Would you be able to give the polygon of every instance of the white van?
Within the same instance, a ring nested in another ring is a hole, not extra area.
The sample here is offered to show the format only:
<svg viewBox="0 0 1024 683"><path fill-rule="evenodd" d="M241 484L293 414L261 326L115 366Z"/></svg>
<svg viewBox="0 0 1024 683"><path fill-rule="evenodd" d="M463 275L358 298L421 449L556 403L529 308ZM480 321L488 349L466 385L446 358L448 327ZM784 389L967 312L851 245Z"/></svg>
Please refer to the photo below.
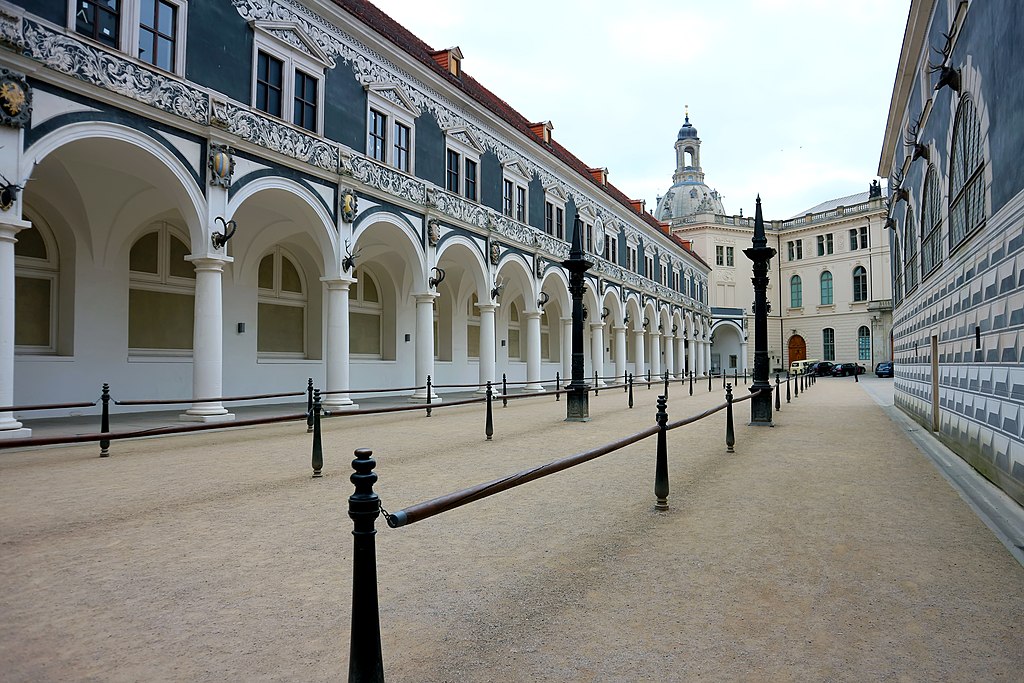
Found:
<svg viewBox="0 0 1024 683"><path fill-rule="evenodd" d="M789 371L791 375L796 375L803 374L808 366L812 365L818 362L818 359L807 359L803 360L795 361L790 365L790 369Z"/></svg>

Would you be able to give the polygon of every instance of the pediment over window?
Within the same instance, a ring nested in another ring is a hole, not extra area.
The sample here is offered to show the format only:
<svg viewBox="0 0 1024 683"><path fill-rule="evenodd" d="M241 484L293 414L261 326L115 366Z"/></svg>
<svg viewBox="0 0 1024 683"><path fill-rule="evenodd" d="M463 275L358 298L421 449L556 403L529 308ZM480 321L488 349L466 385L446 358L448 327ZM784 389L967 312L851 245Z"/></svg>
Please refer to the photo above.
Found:
<svg viewBox="0 0 1024 683"><path fill-rule="evenodd" d="M397 85L390 83L376 82L365 85L365 90L374 94L386 100L413 118L417 118L421 113L419 109L413 102L404 89Z"/></svg>
<svg viewBox="0 0 1024 683"><path fill-rule="evenodd" d="M531 176L528 169L524 165L517 161L511 161L504 164L503 167L506 172L512 173L521 177L528 180Z"/></svg>
<svg viewBox="0 0 1024 683"><path fill-rule="evenodd" d="M567 198L565 193L559 185L555 184L544 188L546 197L550 201L555 201L566 202Z"/></svg>
<svg viewBox="0 0 1024 683"><path fill-rule="evenodd" d="M253 29L271 37L297 51L326 68L334 68L335 62L309 35L300 25L292 22L274 21L251 21L250 24Z"/></svg>
<svg viewBox="0 0 1024 683"><path fill-rule="evenodd" d="M479 154L483 154L485 150L483 146L479 141L473 132L466 128L461 127L447 130L447 135L452 139L473 150Z"/></svg>

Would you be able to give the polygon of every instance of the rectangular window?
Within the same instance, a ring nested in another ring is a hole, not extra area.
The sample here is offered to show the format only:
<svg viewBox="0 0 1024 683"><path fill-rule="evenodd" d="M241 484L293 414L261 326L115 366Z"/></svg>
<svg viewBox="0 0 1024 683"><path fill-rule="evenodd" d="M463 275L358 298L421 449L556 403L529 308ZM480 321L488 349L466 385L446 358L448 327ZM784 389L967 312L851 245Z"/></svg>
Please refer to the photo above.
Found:
<svg viewBox="0 0 1024 683"><path fill-rule="evenodd" d="M511 218L513 215L514 191L515 187L513 182L510 180L503 180L503 214Z"/></svg>
<svg viewBox="0 0 1024 683"><path fill-rule="evenodd" d="M526 188L517 186L516 195L516 219L521 222L526 222L527 217L526 214L527 193Z"/></svg>
<svg viewBox="0 0 1024 683"><path fill-rule="evenodd" d="M795 240L796 252L796 260L802 260L803 256L802 249L802 240Z"/></svg>
<svg viewBox="0 0 1024 683"><path fill-rule="evenodd" d="M833 243L833 233L829 233L825 235L825 248L826 254L834 254Z"/></svg>
<svg viewBox="0 0 1024 683"><path fill-rule="evenodd" d="M283 72L283 61L272 56L261 50L258 54L256 85L256 108L275 117L281 118L282 114Z"/></svg>
<svg viewBox="0 0 1024 683"><path fill-rule="evenodd" d="M831 233L817 236L817 255L820 256L829 255L834 253L833 242L833 236Z"/></svg>
<svg viewBox="0 0 1024 683"><path fill-rule="evenodd" d="M293 123L298 126L307 130L316 132L317 127L317 106L318 98L317 94L318 82L315 78L299 70L295 70Z"/></svg>
<svg viewBox="0 0 1024 683"><path fill-rule="evenodd" d="M716 246L716 265L720 266L724 265L724 246Z"/></svg>
<svg viewBox="0 0 1024 683"><path fill-rule="evenodd" d="M453 150L447 150L446 181L446 187L448 191L458 193L460 189L460 171L461 155L457 152Z"/></svg>
<svg viewBox="0 0 1024 683"><path fill-rule="evenodd" d="M121 5L120 0L78 0L75 31L79 33L114 48L119 48L119 32Z"/></svg>
<svg viewBox="0 0 1024 683"><path fill-rule="evenodd" d="M869 247L869 237L868 226L863 226L859 228L860 246L861 249L865 249Z"/></svg>
<svg viewBox="0 0 1024 683"><path fill-rule="evenodd" d="M477 197L477 162L467 158L465 161L465 175L464 196L472 201L476 201Z"/></svg>
<svg viewBox="0 0 1024 683"><path fill-rule="evenodd" d="M173 71L175 62L178 7L164 0L142 0L138 43L138 55L139 59L167 71ZM117 7L117 1L112 3L108 0L105 5Z"/></svg>
<svg viewBox="0 0 1024 683"><path fill-rule="evenodd" d="M554 234L554 206L550 202L546 202L545 207L545 232L548 234Z"/></svg>
<svg viewBox="0 0 1024 683"><path fill-rule="evenodd" d="M726 266L734 266L734 247L726 247Z"/></svg>
<svg viewBox="0 0 1024 683"><path fill-rule="evenodd" d="M564 209L560 207L555 207L555 224L556 236L560 239L564 239Z"/></svg>
<svg viewBox="0 0 1024 683"><path fill-rule="evenodd" d="M377 110L371 109L370 116L367 152L370 157L384 163L386 151L386 123L387 119L385 115Z"/></svg>
<svg viewBox="0 0 1024 683"><path fill-rule="evenodd" d="M585 248L587 252L593 252L593 225L589 223L585 223L585 239L586 241Z"/></svg>
<svg viewBox="0 0 1024 683"><path fill-rule="evenodd" d="M858 250L858 230L855 228L851 228L849 231L850 246L850 250Z"/></svg>
<svg viewBox="0 0 1024 683"><path fill-rule="evenodd" d="M831 328L825 328L823 331L823 352L824 360L831 361L835 361L835 339L834 330Z"/></svg>
<svg viewBox="0 0 1024 683"><path fill-rule="evenodd" d="M398 169L406 172L410 171L409 157L410 151L410 128L404 124L396 122L394 128L394 166Z"/></svg>
<svg viewBox="0 0 1024 683"><path fill-rule="evenodd" d="M795 260L795 243L792 241L787 241L787 248L788 260L791 261Z"/></svg>

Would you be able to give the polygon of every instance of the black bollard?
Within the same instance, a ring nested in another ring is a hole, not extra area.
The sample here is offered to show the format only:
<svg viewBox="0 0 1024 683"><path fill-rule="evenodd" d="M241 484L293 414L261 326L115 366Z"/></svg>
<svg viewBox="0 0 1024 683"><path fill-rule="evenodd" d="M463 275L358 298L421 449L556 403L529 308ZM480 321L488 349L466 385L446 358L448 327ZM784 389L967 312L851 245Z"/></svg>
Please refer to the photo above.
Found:
<svg viewBox="0 0 1024 683"><path fill-rule="evenodd" d="M664 395L667 400L669 396L669 372L666 370L664 374Z"/></svg>
<svg viewBox="0 0 1024 683"><path fill-rule="evenodd" d="M312 478L318 478L322 476L323 458L321 428L321 417L322 405L319 389L314 391L314 400L311 412L313 416L313 427L312 450L311 466L313 470Z"/></svg>
<svg viewBox="0 0 1024 683"><path fill-rule="evenodd" d="M659 396L657 400L657 406L656 421L659 426L656 460L656 471L654 491L656 497L655 510L668 510L667 497L669 493L669 487L666 438L667 430L667 396Z"/></svg>
<svg viewBox="0 0 1024 683"><path fill-rule="evenodd" d="M801 375L799 372L794 378L794 398L798 398L800 391Z"/></svg>
<svg viewBox="0 0 1024 683"><path fill-rule="evenodd" d="M790 374L787 370L787 378L786 387L787 385L786 400L787 404L791 402L790 383Z"/></svg>
<svg viewBox="0 0 1024 683"><path fill-rule="evenodd" d="M633 409L633 376L630 372L628 382L628 408Z"/></svg>
<svg viewBox="0 0 1024 683"><path fill-rule="evenodd" d="M738 372L738 368L734 368L734 380L733 384L734 388L739 386L738 378L739 380Z"/></svg>
<svg viewBox="0 0 1024 683"><path fill-rule="evenodd" d="M780 376L778 372L776 372L775 393L775 409L777 412L781 410L780 399L780 393L779 389L780 385Z"/></svg>
<svg viewBox="0 0 1024 683"><path fill-rule="evenodd" d="M375 550L375 521L380 513L380 500L372 488L378 477L373 471L376 464L370 449L355 449L355 458L352 462L354 472L350 478L355 487L355 493L349 499L349 515L354 524L352 615L350 643L349 675L348 680L354 683L383 683L384 675L382 658Z"/></svg>
<svg viewBox="0 0 1024 683"><path fill-rule="evenodd" d="M722 379L723 383L722 385L723 391L726 387L727 371L723 366L722 371Z"/></svg>
<svg viewBox="0 0 1024 683"><path fill-rule="evenodd" d="M727 419L726 424L726 434L725 436L727 449L727 453L734 453L735 435L733 413L733 397L731 385L726 384L726 398L727 406L726 415Z"/></svg>
<svg viewBox="0 0 1024 683"><path fill-rule="evenodd" d="M109 408L110 396L108 383L102 384L101 399L102 406L101 419L101 433L109 433ZM110 439L104 439L100 441L100 457L109 457L109 453Z"/></svg>
<svg viewBox="0 0 1024 683"><path fill-rule="evenodd" d="M594 372L594 395L597 396L599 395L598 382L598 374L596 370Z"/></svg>
<svg viewBox="0 0 1024 683"><path fill-rule="evenodd" d="M507 407L507 374L503 372L502 382L503 407Z"/></svg>
<svg viewBox="0 0 1024 683"><path fill-rule="evenodd" d="M623 381L624 393L628 391L629 377L629 373L624 373L623 377Z"/></svg>
<svg viewBox="0 0 1024 683"><path fill-rule="evenodd" d="M306 423L307 429L307 433L313 432L313 389L314 391L313 382L313 378L308 378L306 393L307 393L307 418Z"/></svg>
<svg viewBox="0 0 1024 683"><path fill-rule="evenodd" d="M648 368L647 373L647 388L650 389L651 387L651 372L650 368Z"/></svg>
<svg viewBox="0 0 1024 683"><path fill-rule="evenodd" d="M713 378L711 373L709 370L708 375L708 387L709 393L713 391L713 387L712 384Z"/></svg>
<svg viewBox="0 0 1024 683"><path fill-rule="evenodd" d="M560 400L561 387L560 380L560 374L556 371L556 392L555 390L556 397L556 401Z"/></svg>
<svg viewBox="0 0 1024 683"><path fill-rule="evenodd" d="M492 402L493 394L490 380L488 381L486 391L486 411L485 430L486 440L492 440L493 430L493 423Z"/></svg>
<svg viewBox="0 0 1024 683"><path fill-rule="evenodd" d="M432 417L432 411L431 404L432 402L431 398L432 390L432 380L431 375L427 375L426 386L426 417Z"/></svg>
<svg viewBox="0 0 1024 683"><path fill-rule="evenodd" d="M693 394L693 380L694 374L691 370L688 374L689 374L689 395L692 396Z"/></svg>

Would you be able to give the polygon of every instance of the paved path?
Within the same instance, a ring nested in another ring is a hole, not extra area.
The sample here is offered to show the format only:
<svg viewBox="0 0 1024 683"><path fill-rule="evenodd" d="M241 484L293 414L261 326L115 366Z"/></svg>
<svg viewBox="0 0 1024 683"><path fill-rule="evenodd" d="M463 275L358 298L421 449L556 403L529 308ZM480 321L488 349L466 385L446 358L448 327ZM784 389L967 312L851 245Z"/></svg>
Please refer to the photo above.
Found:
<svg viewBox="0 0 1024 683"><path fill-rule="evenodd" d="M670 433L670 511L653 511L653 438L582 466L396 531L379 524L377 543L384 656L389 681L455 681L1018 680L1024 663L1024 569L865 388L883 397L891 382L824 379L779 412L774 429L737 425L737 454L724 454L722 414ZM111 459L97 459L94 445L0 454L0 681L328 681L346 676L351 584L351 523L346 514L350 455L356 446L374 448L384 507L397 508L604 443L653 424L655 390L640 389L632 411L618 390L593 399L591 423L564 423L564 404L547 397L516 401L495 412L495 440L485 442L479 406L439 408L430 420L420 415L343 417L324 421L325 478L309 479L309 435L293 424L118 443ZM674 420L722 401L720 388L689 397L674 384L668 410Z"/></svg>

